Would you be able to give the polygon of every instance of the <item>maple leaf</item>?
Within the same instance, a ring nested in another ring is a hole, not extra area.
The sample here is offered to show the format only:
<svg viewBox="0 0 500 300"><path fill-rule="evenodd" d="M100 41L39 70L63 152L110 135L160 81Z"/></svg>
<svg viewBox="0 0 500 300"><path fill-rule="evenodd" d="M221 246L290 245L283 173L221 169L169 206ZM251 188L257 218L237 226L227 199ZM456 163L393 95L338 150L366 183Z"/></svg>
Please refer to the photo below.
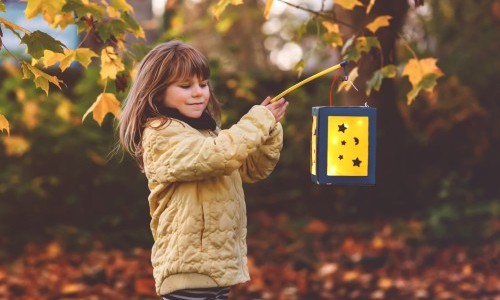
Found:
<svg viewBox="0 0 500 300"><path fill-rule="evenodd" d="M54 29L55 28L59 25L61 29L65 29L69 24L74 24L75 22L75 18L73 14L74 13L63 13L55 16L54 20L51 25Z"/></svg>
<svg viewBox="0 0 500 300"><path fill-rule="evenodd" d="M92 57L97 57L98 55L94 52L88 48L79 48L75 50L67 49L64 50L64 54L58 53L48 50L44 51L43 61L46 68L55 64L60 63L59 67L63 72L70 66L72 62L77 61L86 69L91 62Z"/></svg>
<svg viewBox="0 0 500 300"><path fill-rule="evenodd" d="M273 3L273 0L266 0L266 3L264 11L264 17L267 19L269 15L271 7Z"/></svg>
<svg viewBox="0 0 500 300"><path fill-rule="evenodd" d="M410 82L412 86L412 90L407 94L407 100L408 104L411 104L421 90L428 91L432 91L435 85L438 78L444 75L441 69L436 65L438 59L432 58L425 58L423 59L410 59L407 64L406 64L402 73L402 76L408 76Z"/></svg>
<svg viewBox="0 0 500 300"><path fill-rule="evenodd" d="M211 9L211 11L213 15L216 19L219 19L220 16L224 11L228 5L239 5L243 4L243 0L219 0Z"/></svg>
<svg viewBox="0 0 500 300"><path fill-rule="evenodd" d="M372 89L376 91L379 91L382 84L384 78L392 78L396 77L397 73L397 67L394 65L387 65L382 68L376 71L372 76L367 82L366 96L367 95L368 97L371 93Z"/></svg>
<svg viewBox="0 0 500 300"><path fill-rule="evenodd" d="M117 99L115 95L111 93L101 93L97 98L97 99L87 111L82 118L82 122L84 121L87 115L91 112L93 113L94 120L98 122L100 127L105 117L108 113L112 113L118 119L121 112L120 103Z"/></svg>
<svg viewBox="0 0 500 300"><path fill-rule="evenodd" d="M377 30L383 27L386 27L390 25L389 20L393 19L391 18L393 17L388 15L385 15L377 17L374 21L372 21L365 27L373 33L376 33Z"/></svg>
<svg viewBox="0 0 500 300"><path fill-rule="evenodd" d="M121 10L127 12L133 12L133 7L126 2L128 1L122 0L110 0L112 7L113 7L118 10Z"/></svg>
<svg viewBox="0 0 500 300"><path fill-rule="evenodd" d="M34 74L35 80L34 80L36 87L43 89L48 96L49 85L49 81L55 85L60 89L61 89L60 83L63 83L56 76L52 76L42 71L36 67L29 64L25 62L22 62L21 68L23 72L23 79L30 79Z"/></svg>
<svg viewBox="0 0 500 300"><path fill-rule="evenodd" d="M353 10L355 6L365 6L360 1L356 0L335 0L334 3L348 10Z"/></svg>
<svg viewBox="0 0 500 300"><path fill-rule="evenodd" d="M145 33L143 29L135 20L131 15L127 13L123 13L122 15L122 19L129 28L131 33L133 33L135 37L140 38L145 38Z"/></svg>
<svg viewBox="0 0 500 300"><path fill-rule="evenodd" d="M9 123L5 116L1 114L0 115L0 131L3 132L4 130L7 131L7 134L10 135L10 128Z"/></svg>
<svg viewBox="0 0 500 300"><path fill-rule="evenodd" d="M323 21L321 24L326 28L327 32L328 33L324 35L325 40L332 44L333 46L337 46L341 47L343 44L342 36L340 32L340 30L338 24L335 24L328 21Z"/></svg>
<svg viewBox="0 0 500 300"><path fill-rule="evenodd" d="M354 40L352 38L347 41L343 47L341 52L344 60L357 62L361 58L361 54L369 52L371 48L375 48L380 49L381 47L379 40L375 37L359 37ZM354 43L354 46L351 45Z"/></svg>
<svg viewBox="0 0 500 300"><path fill-rule="evenodd" d="M43 55L43 50L49 50L60 53L64 52L65 45L60 42L49 35L41 31L37 30L29 34L26 34L22 37L21 42L27 45L27 51L32 57L36 59L40 59Z"/></svg>
<svg viewBox="0 0 500 300"><path fill-rule="evenodd" d="M119 56L117 55L112 47L108 46L101 51L101 69L100 73L101 79L109 78L115 80L118 72L123 71L125 68Z"/></svg>
<svg viewBox="0 0 500 300"><path fill-rule="evenodd" d="M27 6L25 10L25 15L28 20L36 16L41 13L44 20L48 23L52 25L54 23L56 15L61 14L63 6L66 4L66 0L52 0L48 1L44 0L28 0Z"/></svg>

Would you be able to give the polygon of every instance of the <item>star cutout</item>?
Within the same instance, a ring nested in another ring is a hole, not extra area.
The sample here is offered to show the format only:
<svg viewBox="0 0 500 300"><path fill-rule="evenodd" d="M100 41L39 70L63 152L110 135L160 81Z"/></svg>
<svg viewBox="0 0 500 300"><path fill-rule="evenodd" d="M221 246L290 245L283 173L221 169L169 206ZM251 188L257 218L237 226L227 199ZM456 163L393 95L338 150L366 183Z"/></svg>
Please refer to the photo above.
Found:
<svg viewBox="0 0 500 300"><path fill-rule="evenodd" d="M339 157L339 160L341 160L343 159L343 155L339 155L338 159Z"/></svg>
<svg viewBox="0 0 500 300"><path fill-rule="evenodd" d="M346 145L346 141L344 139L341 143L342 145Z"/></svg>
<svg viewBox="0 0 500 300"><path fill-rule="evenodd" d="M361 167L360 166L360 165L362 161L360 161L358 157L354 160L352 160L353 162L353 166Z"/></svg>
<svg viewBox="0 0 500 300"><path fill-rule="evenodd" d="M338 131L341 132L345 133L345 131L347 128L344 124L343 122L341 125L338 125L339 129Z"/></svg>

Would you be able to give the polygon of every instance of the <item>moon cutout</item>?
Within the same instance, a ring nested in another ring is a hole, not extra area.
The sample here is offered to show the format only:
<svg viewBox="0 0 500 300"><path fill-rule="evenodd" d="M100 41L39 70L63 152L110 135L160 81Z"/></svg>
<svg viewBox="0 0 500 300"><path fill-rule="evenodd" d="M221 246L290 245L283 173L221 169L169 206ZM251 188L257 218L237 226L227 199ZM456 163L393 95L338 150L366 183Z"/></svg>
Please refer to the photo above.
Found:
<svg viewBox="0 0 500 300"><path fill-rule="evenodd" d="M355 146L356 145L360 144L359 143L359 139L356 137L354 137Z"/></svg>

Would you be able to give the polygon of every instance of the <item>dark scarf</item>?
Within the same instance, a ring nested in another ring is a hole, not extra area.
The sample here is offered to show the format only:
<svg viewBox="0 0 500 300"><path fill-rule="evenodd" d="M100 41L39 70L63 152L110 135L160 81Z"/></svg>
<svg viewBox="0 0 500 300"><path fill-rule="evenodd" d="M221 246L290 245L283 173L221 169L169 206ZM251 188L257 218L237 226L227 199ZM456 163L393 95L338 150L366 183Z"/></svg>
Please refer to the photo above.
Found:
<svg viewBox="0 0 500 300"><path fill-rule="evenodd" d="M180 113L177 109L173 108L165 107L158 107L160 114L169 118L173 118L182 121L186 123L192 127L199 130L216 130L216 123L215 121L206 110L202 114L199 118L191 118L184 115Z"/></svg>

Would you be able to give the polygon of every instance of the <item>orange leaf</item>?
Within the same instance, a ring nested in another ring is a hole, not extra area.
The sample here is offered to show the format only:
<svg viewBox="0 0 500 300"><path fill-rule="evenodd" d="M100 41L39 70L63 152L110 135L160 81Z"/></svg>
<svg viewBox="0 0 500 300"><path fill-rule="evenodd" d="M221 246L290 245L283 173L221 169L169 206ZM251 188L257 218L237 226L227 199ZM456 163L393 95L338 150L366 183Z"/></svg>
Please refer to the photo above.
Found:
<svg viewBox="0 0 500 300"><path fill-rule="evenodd" d="M118 119L121 112L120 103L116 98L114 94L110 93L101 93L97 98L97 99L87 111L82 118L82 122L84 121L87 115L91 112L93 112L94 119L99 123L100 127L105 117L108 113L112 113Z"/></svg>
<svg viewBox="0 0 500 300"><path fill-rule="evenodd" d="M327 232L328 230L328 226L323 222L319 220L312 220L308 225L306 229L307 232L312 233L316 233L323 234Z"/></svg>
<svg viewBox="0 0 500 300"><path fill-rule="evenodd" d="M136 293L141 295L152 296L156 296L154 279L149 278L141 278L136 280L135 279L134 288Z"/></svg>
<svg viewBox="0 0 500 300"><path fill-rule="evenodd" d="M360 1L356 0L336 0L335 3L336 4L348 10L353 10L355 6L365 6Z"/></svg>
<svg viewBox="0 0 500 300"><path fill-rule="evenodd" d="M374 33L379 29L383 27L386 27L390 25L389 21L392 19L392 16L387 15L383 15L378 17L366 26L367 29Z"/></svg>
<svg viewBox="0 0 500 300"><path fill-rule="evenodd" d="M4 115L0 114L0 130L2 133L5 129L6 130L8 135L10 135L10 129L8 120L6 119Z"/></svg>

